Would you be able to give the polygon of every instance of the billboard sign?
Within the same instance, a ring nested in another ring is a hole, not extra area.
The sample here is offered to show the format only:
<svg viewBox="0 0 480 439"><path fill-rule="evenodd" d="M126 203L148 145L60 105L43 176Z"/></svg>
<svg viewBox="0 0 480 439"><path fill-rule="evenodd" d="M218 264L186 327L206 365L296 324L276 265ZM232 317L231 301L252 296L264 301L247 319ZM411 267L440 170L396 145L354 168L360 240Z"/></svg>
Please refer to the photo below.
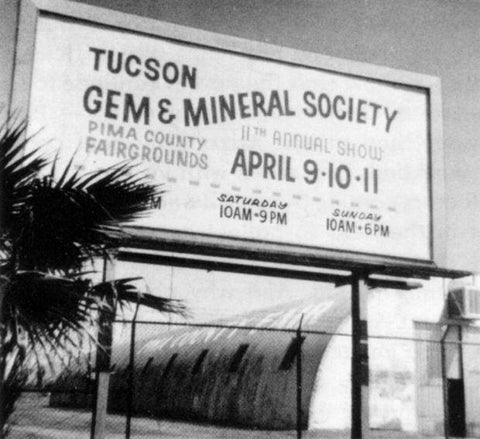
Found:
<svg viewBox="0 0 480 439"><path fill-rule="evenodd" d="M150 214L136 223L134 227L245 241L254 245L258 242L309 249L424 261L432 261L432 210L430 169L429 96L427 89L242 53L87 23L40 15L37 22L29 111L31 130L42 129L42 137L55 140L48 147L61 150L61 159L66 163L75 153L75 165L86 171L126 160L140 163L156 183L162 183L166 192L162 199L152 199Z"/></svg>

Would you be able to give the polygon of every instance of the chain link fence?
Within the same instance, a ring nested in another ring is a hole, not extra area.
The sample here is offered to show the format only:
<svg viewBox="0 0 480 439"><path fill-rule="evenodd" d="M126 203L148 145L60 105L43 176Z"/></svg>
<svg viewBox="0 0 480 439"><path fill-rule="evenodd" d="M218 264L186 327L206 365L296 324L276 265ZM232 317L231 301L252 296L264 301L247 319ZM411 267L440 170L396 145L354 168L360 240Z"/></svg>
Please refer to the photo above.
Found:
<svg viewBox="0 0 480 439"><path fill-rule="evenodd" d="M117 321L114 325L114 343L112 352L108 404L105 426L105 438L291 438L350 437L351 396L351 338L348 320L334 331L317 331L298 327L289 329L236 325ZM414 337L369 336L369 420L371 438L424 437L480 437L480 329L473 327L452 326L448 329L429 323L414 323ZM76 361L45 388L23 388L10 421L9 438L91 438L97 393L94 349L79 353L80 361Z"/></svg>

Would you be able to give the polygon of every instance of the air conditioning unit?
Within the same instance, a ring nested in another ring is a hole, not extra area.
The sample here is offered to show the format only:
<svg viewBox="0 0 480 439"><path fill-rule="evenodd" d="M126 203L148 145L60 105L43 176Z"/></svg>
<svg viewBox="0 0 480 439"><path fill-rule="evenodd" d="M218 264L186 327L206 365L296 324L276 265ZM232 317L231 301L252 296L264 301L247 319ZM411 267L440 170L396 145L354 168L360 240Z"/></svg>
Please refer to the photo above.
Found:
<svg viewBox="0 0 480 439"><path fill-rule="evenodd" d="M480 319L480 288L476 288L472 286L462 286L449 291L448 298L448 313L450 318Z"/></svg>

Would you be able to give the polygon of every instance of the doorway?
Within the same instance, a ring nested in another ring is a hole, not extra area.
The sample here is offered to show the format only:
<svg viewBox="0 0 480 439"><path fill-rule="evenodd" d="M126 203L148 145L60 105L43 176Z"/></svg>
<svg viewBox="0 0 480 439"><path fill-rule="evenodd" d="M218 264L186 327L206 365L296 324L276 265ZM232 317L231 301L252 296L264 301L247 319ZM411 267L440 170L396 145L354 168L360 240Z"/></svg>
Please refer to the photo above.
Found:
<svg viewBox="0 0 480 439"><path fill-rule="evenodd" d="M448 390L448 423L449 435L453 437L466 437L465 407L464 383L462 379L458 379L448 378L447 382Z"/></svg>

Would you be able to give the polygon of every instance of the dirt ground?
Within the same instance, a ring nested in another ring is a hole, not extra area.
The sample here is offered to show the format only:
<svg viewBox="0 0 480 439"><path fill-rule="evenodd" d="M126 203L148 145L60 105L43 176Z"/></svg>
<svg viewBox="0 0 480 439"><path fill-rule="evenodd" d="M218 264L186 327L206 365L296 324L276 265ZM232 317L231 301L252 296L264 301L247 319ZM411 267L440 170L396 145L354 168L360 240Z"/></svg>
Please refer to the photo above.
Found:
<svg viewBox="0 0 480 439"><path fill-rule="evenodd" d="M12 418L12 424L8 439L90 439L91 412L82 410L52 408L48 406L48 396L40 394L30 394L21 398L17 404L17 408ZM250 430L173 421L167 420L157 420L145 418L132 418L131 439L236 439L288 439L297 437L296 431L270 431ZM126 420L125 415L108 415L106 430L108 439L124 439ZM307 439L350 439L350 432L307 431L302 433L302 438ZM424 437L400 432L371 430L369 435L370 439L419 439ZM430 435L429 439L441 439Z"/></svg>

